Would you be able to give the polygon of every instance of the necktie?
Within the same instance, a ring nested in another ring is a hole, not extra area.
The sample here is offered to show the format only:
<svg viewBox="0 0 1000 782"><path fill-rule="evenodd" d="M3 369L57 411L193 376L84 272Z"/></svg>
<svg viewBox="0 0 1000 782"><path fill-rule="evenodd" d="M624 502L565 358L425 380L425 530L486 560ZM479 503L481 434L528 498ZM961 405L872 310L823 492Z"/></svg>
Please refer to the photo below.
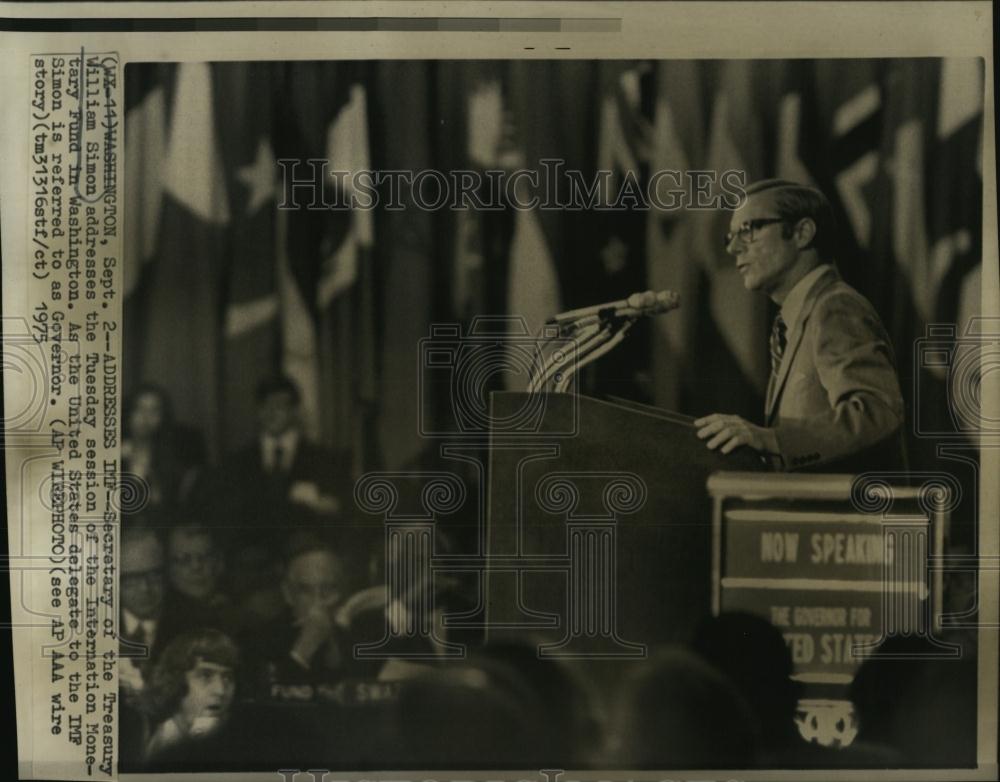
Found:
<svg viewBox="0 0 1000 782"><path fill-rule="evenodd" d="M284 472L284 448L280 445L274 445L272 452L271 472L276 474Z"/></svg>
<svg viewBox="0 0 1000 782"><path fill-rule="evenodd" d="M786 347L786 333L787 327L779 312L775 318L773 324L770 341L770 346L771 368L772 375L777 375L778 370Z"/></svg>

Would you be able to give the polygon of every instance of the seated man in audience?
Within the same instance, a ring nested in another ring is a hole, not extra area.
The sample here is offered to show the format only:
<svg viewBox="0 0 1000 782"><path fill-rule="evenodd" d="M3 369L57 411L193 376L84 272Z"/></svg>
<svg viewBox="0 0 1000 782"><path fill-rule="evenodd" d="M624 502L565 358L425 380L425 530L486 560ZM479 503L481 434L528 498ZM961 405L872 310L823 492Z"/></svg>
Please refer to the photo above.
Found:
<svg viewBox="0 0 1000 782"><path fill-rule="evenodd" d="M149 669L167 643L182 630L190 626L197 618L184 615L175 602L167 599L165 581L163 545L155 531L149 528L135 527L124 530L122 536L120 595L121 611L119 629L121 643L119 672L121 686L127 697L132 697L143 690Z"/></svg>
<svg viewBox="0 0 1000 782"><path fill-rule="evenodd" d="M331 450L309 440L303 427L300 392L288 377L279 376L262 381L256 390L258 434L254 441L229 456L222 465L213 487L213 496L226 526L238 524L243 535L246 527L280 528L295 523L321 522L335 518L346 501L341 496L350 477L344 461Z"/></svg>
<svg viewBox="0 0 1000 782"><path fill-rule="evenodd" d="M170 587L169 596L185 614L196 618L197 624L229 631L237 625L237 612L230 599L220 588L220 581L224 566L221 553L217 550L212 530L204 526L192 524L178 526L169 530L167 537L168 578Z"/></svg>
<svg viewBox="0 0 1000 782"><path fill-rule="evenodd" d="M272 694L271 685L331 684L344 676L351 662L351 650L342 625L338 620L338 612L348 592L345 567L341 557L317 537L299 537L292 542L281 582L281 591L286 607L282 616L262 629L256 630L247 637L247 647L253 659L258 688L263 687Z"/></svg>
<svg viewBox="0 0 1000 782"><path fill-rule="evenodd" d="M280 564L275 555L289 535L305 527L319 529L336 522L349 500L350 475L346 460L330 449L309 440L303 424L299 389L286 376L265 379L256 387L257 434L253 440L224 459L212 480L206 482L204 498L225 544L230 593L238 604L248 606L260 625L272 620L277 596L273 588Z"/></svg>

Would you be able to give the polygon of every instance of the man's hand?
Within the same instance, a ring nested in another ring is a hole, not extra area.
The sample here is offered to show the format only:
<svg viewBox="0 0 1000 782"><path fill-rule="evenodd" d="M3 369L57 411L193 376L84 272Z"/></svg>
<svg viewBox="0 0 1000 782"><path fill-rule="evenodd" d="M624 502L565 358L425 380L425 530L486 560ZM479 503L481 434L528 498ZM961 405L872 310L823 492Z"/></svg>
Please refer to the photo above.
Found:
<svg viewBox="0 0 1000 782"><path fill-rule="evenodd" d="M316 483L309 481L296 481L289 489L289 501L295 503L306 506L318 514L329 515L336 514L340 509L340 502L336 497L322 493Z"/></svg>
<svg viewBox="0 0 1000 782"><path fill-rule="evenodd" d="M333 629L333 623L330 608L318 605L311 609L309 614L297 622L299 633L291 652L293 659L305 668L309 668L316 652L331 636Z"/></svg>
<svg viewBox="0 0 1000 782"><path fill-rule="evenodd" d="M694 423L697 428L697 436L703 440L710 437L706 446L711 449L720 449L723 454L728 454L737 447L746 445L761 453L777 454L779 450L773 429L757 426L736 415L713 414L697 419Z"/></svg>

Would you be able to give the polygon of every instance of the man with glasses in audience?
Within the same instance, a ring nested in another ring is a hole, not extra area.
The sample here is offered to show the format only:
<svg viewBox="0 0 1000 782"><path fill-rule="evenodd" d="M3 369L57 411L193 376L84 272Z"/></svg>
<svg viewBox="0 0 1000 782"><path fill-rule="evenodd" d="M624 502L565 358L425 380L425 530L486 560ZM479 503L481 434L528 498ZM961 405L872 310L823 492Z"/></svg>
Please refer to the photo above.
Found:
<svg viewBox="0 0 1000 782"><path fill-rule="evenodd" d="M201 624L198 618L185 613L169 596L166 586L164 547L157 533L148 527L125 528L122 535L120 593L121 612L119 625L121 654L119 668L120 685L127 695L137 694L144 689L149 669L165 646L179 633Z"/></svg>
<svg viewBox="0 0 1000 782"><path fill-rule="evenodd" d="M792 182L772 179L750 185L742 205L734 211L725 241L747 290L763 292L779 307L770 338L771 365L763 427L737 416L716 413L695 420L698 435L711 448L726 453L746 445L759 452L773 468L784 470L816 470L855 473L873 469L904 469L905 463L902 435L904 406L889 339L873 305L840 278L833 257L836 230L831 206L821 191Z"/></svg>

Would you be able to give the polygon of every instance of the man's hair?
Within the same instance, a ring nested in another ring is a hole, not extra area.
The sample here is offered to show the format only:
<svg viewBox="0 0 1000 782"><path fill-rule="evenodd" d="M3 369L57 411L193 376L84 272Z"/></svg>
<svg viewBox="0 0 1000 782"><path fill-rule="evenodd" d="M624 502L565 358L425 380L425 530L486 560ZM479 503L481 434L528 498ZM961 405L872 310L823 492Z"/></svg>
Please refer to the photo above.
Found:
<svg viewBox="0 0 1000 782"><path fill-rule="evenodd" d="M301 394L299 388L289 377L281 374L265 378L258 383L255 393L255 399L258 404L263 402L270 396L280 393L287 393L291 395L295 404L301 403Z"/></svg>
<svg viewBox="0 0 1000 782"><path fill-rule="evenodd" d="M328 555L342 571L346 564L343 557L338 553L334 547L320 536L308 531L301 531L291 535L284 552L283 574L286 578L295 561L308 554L323 553Z"/></svg>
<svg viewBox="0 0 1000 782"><path fill-rule="evenodd" d="M813 221L816 228L814 238L809 246L816 250L821 261L833 261L835 253L836 223L832 208L826 196L818 189L787 180L777 179L768 179L752 183L743 191L747 197L764 192L772 192L777 216L787 221L783 228L783 235L786 239L791 236L793 226L801 219L807 218Z"/></svg>
<svg viewBox="0 0 1000 782"><path fill-rule="evenodd" d="M216 537L212 529L202 524L196 523L185 523L172 527L167 534L167 544L168 552L172 547L176 538L208 538L211 544L213 551L216 549Z"/></svg>
<svg viewBox="0 0 1000 782"><path fill-rule="evenodd" d="M235 670L239 663L239 650L236 644L229 636L218 630L202 629L184 633L174 638L163 651L153 668L146 694L146 705L153 719L161 720L171 716L187 693L186 674L193 669L199 661L211 663Z"/></svg>
<svg viewBox="0 0 1000 782"><path fill-rule="evenodd" d="M121 538L121 546L124 555L128 550L136 548L147 542L154 542L158 547L162 555L164 548L164 542L162 536L156 529L151 526L139 525L131 525L122 529Z"/></svg>

